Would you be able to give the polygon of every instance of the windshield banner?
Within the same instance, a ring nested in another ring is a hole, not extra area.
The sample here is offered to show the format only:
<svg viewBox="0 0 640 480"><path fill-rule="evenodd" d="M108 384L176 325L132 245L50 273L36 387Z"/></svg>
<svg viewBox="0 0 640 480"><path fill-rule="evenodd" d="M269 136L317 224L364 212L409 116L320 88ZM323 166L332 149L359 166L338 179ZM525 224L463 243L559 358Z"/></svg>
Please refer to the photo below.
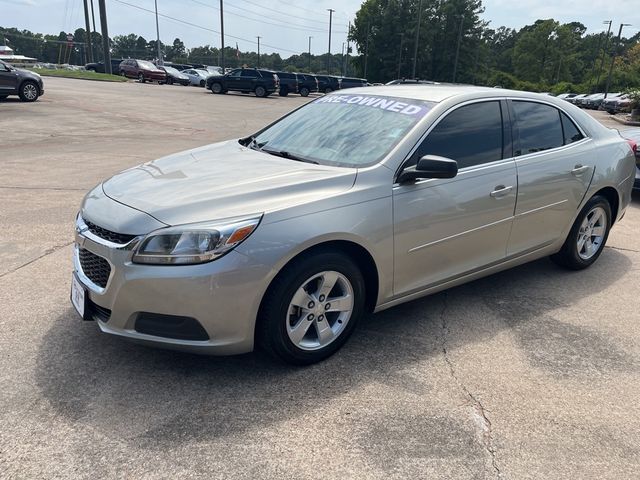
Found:
<svg viewBox="0 0 640 480"><path fill-rule="evenodd" d="M376 108L387 111L413 116L422 117L432 108L433 104L430 102L423 102L413 99L386 97L367 95L326 95L312 102L317 104L324 103L329 103L346 104Z"/></svg>

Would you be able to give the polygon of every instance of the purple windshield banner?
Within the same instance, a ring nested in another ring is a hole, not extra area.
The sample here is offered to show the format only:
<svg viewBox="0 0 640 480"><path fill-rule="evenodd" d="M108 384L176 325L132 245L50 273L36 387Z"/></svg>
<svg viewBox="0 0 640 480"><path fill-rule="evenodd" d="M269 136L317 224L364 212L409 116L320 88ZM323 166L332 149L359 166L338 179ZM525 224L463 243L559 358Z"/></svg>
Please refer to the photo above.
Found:
<svg viewBox="0 0 640 480"><path fill-rule="evenodd" d="M431 102L423 102L413 99L398 98L381 96L365 95L326 95L314 101L313 104L328 103L347 104L381 109L387 111L412 116L424 116L432 107Z"/></svg>

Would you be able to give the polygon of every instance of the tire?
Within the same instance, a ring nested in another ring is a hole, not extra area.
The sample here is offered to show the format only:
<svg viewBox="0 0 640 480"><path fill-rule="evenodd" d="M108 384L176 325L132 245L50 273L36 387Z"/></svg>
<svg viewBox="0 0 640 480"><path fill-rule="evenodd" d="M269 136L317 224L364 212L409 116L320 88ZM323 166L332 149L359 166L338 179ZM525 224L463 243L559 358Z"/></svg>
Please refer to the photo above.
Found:
<svg viewBox="0 0 640 480"><path fill-rule="evenodd" d="M255 87L255 88L254 92L257 97L263 98L267 96L267 92L265 88L264 87L259 85L260 86Z"/></svg>
<svg viewBox="0 0 640 480"><path fill-rule="evenodd" d="M139 73L138 75L138 79L140 83L145 83L146 81L143 73Z"/></svg>
<svg viewBox="0 0 640 480"><path fill-rule="evenodd" d="M217 82L213 82L211 86L211 89L212 93L218 94L222 94L223 92L223 88L221 83Z"/></svg>
<svg viewBox="0 0 640 480"><path fill-rule="evenodd" d="M310 92L308 88L307 87L303 87L301 88L300 89L300 94L302 97L306 97L308 96Z"/></svg>
<svg viewBox="0 0 640 480"><path fill-rule="evenodd" d="M5 100L8 96L9 95L0 95L0 101Z"/></svg>
<svg viewBox="0 0 640 480"><path fill-rule="evenodd" d="M205 83L206 84L204 80L201 80L199 86L201 87L205 87Z"/></svg>
<svg viewBox="0 0 640 480"><path fill-rule="evenodd" d="M327 250L302 258L287 266L276 278L265 295L260 311L257 327L257 337L258 345L272 355L288 363L299 365L306 365L318 362L334 354L346 342L365 312L365 285L363 276L359 268L351 258L341 253ZM331 300L337 297L350 297L352 302L344 302L339 305L345 311L331 308ZM332 281L334 286L326 295L320 293L322 279ZM294 306L296 295L302 307ZM326 313L328 303L330 310Z"/></svg>
<svg viewBox="0 0 640 480"><path fill-rule="evenodd" d="M19 91L19 95L20 99L24 102L33 102L37 100L40 94L38 85L32 81L24 81L20 87Z"/></svg>
<svg viewBox="0 0 640 480"><path fill-rule="evenodd" d="M557 264L570 270L579 270L587 268L596 261L604 249L610 231L612 220L611 207L606 198L596 195L588 201L577 217L561 250L550 258Z"/></svg>
<svg viewBox="0 0 640 480"><path fill-rule="evenodd" d="M279 96L284 97L288 96L289 92L289 91L288 87L284 86L286 87L281 87L279 91Z"/></svg>
<svg viewBox="0 0 640 480"><path fill-rule="evenodd" d="M173 85L174 81L173 83L173 78L169 77L168 76L166 83L168 85Z"/></svg>
<svg viewBox="0 0 640 480"><path fill-rule="evenodd" d="M326 87L324 91L325 94L328 94L332 92L333 90L332 88L328 87Z"/></svg>
<svg viewBox="0 0 640 480"><path fill-rule="evenodd" d="M121 76L125 78L127 78L127 76L125 72L123 71L120 72L120 76Z"/></svg>

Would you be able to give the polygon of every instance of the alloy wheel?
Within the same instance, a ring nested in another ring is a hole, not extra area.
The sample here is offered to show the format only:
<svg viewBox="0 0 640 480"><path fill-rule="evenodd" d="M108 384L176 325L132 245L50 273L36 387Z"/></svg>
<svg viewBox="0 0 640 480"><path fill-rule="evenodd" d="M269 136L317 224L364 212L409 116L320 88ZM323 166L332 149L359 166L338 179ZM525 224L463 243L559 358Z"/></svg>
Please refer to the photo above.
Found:
<svg viewBox="0 0 640 480"><path fill-rule="evenodd" d="M38 91L36 86L32 83L27 83L23 88L23 94L26 99L30 101L37 99L38 95Z"/></svg>
<svg viewBox="0 0 640 480"><path fill-rule="evenodd" d="M590 260L602 247L608 226L607 215L604 209L598 206L589 211L582 223L578 232L577 245L578 256L584 260Z"/></svg>

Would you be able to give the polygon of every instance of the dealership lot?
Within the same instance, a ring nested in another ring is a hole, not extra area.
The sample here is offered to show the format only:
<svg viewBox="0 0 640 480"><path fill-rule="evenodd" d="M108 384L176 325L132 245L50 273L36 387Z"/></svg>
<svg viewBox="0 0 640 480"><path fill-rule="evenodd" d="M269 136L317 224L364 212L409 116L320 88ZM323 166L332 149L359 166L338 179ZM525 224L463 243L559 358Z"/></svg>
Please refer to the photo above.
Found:
<svg viewBox="0 0 640 480"><path fill-rule="evenodd" d="M342 351L325 362L305 369L283 366L258 353L234 358L201 357L145 348L100 334L96 325L79 320L69 303L73 221L83 194L100 180L120 170L174 152L249 133L309 100L294 96L261 99L246 95L213 95L200 88L129 83L117 84L45 78L46 95L33 105L10 99L0 104L3 138L0 149L0 396L0 477L220 478L634 478L640 466L640 340L637 288L640 283L640 196L636 195L622 223L614 228L605 251L594 267L579 273L563 271L546 259L368 317ZM595 112L595 117L613 127L606 114Z"/></svg>

